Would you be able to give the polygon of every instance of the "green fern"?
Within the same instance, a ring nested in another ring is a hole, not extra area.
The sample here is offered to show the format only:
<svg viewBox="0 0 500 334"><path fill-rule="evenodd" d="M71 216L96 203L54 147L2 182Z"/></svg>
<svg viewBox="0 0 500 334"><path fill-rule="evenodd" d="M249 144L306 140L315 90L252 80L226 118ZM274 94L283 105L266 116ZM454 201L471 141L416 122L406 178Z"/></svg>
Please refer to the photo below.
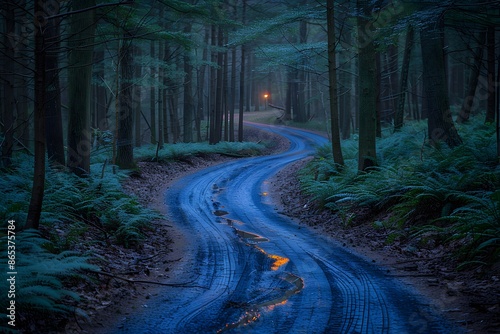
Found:
<svg viewBox="0 0 500 334"><path fill-rule="evenodd" d="M208 143L205 142L201 143L186 143L166 144L162 149L158 150L158 161L160 162L176 160L181 160L189 156L214 153L238 156L245 156L256 155L263 151L264 145L258 143L248 142L241 143L239 142L221 142L215 145L211 145ZM146 145L135 150L135 154L138 160L151 161L157 161L157 146L153 145Z"/></svg>
<svg viewBox="0 0 500 334"><path fill-rule="evenodd" d="M455 223L454 230L453 239L459 239L467 241L462 250L466 260L465 265L472 261L481 261L486 264L497 263L500 259L500 190L495 191L497 192L470 195L468 204L454 211L448 218L451 222Z"/></svg>
<svg viewBox="0 0 500 334"><path fill-rule="evenodd" d="M92 174L84 180L69 173L47 171L47 193L44 202L44 213L42 217L51 218L50 224L60 223L69 225L66 229L73 233L83 233L83 228L78 222L95 226L103 231L102 237L108 243L110 236L118 243L128 247L137 244L142 238L142 231L151 221L159 219L160 215L143 207L132 197L124 194L120 181L128 176L123 171L116 174L112 172L112 166L108 166L101 178L102 164L91 164ZM71 238L67 235L65 239L60 239L56 242L61 249L71 249L71 242L76 242L78 238Z"/></svg>
<svg viewBox="0 0 500 334"><path fill-rule="evenodd" d="M73 277L81 279L85 278L85 270L98 270L97 267L88 263L89 258L73 252L63 252L59 254L50 253L47 248L51 243L33 231L25 231L16 234L16 290L15 294L16 310L19 321L33 322L48 316L53 317L61 316L66 317L74 311L74 304L79 298L77 294L65 287L65 282L68 278ZM0 239L0 246L2 250L7 250L7 238L4 234ZM1 305L7 305L7 291L2 291L0 298ZM4 253L0 262L2 267L7 268L6 257ZM7 317L2 310L2 317ZM2 287L8 288L4 284Z"/></svg>
<svg viewBox="0 0 500 334"><path fill-rule="evenodd" d="M496 201L496 195L491 198L484 196L500 188L500 170L497 166L496 145L494 138L494 127L484 125L479 118L459 130L468 143L455 148L429 146L425 141L425 122L410 123L413 126L405 126L402 132L394 134L382 139L377 143L378 159L382 165L366 173L356 173L357 163L357 155L352 153L357 139L345 141L342 146L346 148L346 168L339 174L334 170L331 156L326 148L319 149L316 156L299 175L303 191L311 196L323 207L337 211L341 215L359 208L367 209L373 214L385 209L390 215L391 231L397 234L397 229L412 229L415 237L421 237L420 232L447 242L452 242L455 238L468 245L469 261L480 261L485 254L493 254L488 261L498 261L499 244L498 213L494 211L492 202Z"/></svg>

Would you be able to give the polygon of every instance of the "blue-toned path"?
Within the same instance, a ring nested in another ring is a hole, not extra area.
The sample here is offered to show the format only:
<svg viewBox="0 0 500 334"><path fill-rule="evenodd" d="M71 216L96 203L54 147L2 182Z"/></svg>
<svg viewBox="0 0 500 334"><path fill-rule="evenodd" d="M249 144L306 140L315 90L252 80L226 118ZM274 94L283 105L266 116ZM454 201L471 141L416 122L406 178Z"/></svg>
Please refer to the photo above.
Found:
<svg viewBox="0 0 500 334"><path fill-rule="evenodd" d="M280 134L290 141L290 149L282 154L241 159L208 168L179 180L165 195L165 202L169 209L170 219L187 235L190 242L189 251L184 257L185 263L175 275L197 287L165 287L161 294L148 302L148 306L119 324L110 333L256 333L308 333L458 333L434 313L426 302L372 264L353 254L323 237L306 229L299 229L297 224L278 213L268 198L268 180L286 165L314 154L316 146L326 143L326 139L310 132L283 127L258 126L268 131Z"/></svg>

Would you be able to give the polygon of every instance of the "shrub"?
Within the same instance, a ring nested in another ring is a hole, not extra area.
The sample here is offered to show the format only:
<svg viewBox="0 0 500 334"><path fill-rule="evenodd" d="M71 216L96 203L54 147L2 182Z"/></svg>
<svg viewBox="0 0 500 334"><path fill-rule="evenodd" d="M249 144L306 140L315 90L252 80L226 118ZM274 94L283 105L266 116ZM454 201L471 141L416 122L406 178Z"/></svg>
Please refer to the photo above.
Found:
<svg viewBox="0 0 500 334"><path fill-rule="evenodd" d="M27 325L44 318L59 319L68 317L76 311L74 304L79 299L78 295L70 290L67 285L69 279L85 279L84 271L89 270L97 270L97 267L88 263L89 258L76 253L67 251L55 254L48 251L51 246L51 242L41 237L37 231L23 231L15 234L16 255L15 274L15 296L16 314L16 326L27 328ZM8 240L5 234L0 239L0 246L4 253L0 261L2 268L7 268L7 258L6 254ZM7 291L2 291L0 297L0 304L9 305ZM6 319L5 308L3 308L0 316ZM5 283L1 286L9 289ZM7 327L2 329L7 331Z"/></svg>
<svg viewBox="0 0 500 334"><path fill-rule="evenodd" d="M300 174L302 189L313 197L321 207L338 211L344 216L347 210L367 209L374 214L383 211L390 213L391 227L396 228L414 229L414 237L431 231L436 237L450 241L459 239L466 246L462 248L462 258L468 261L478 261L483 264L497 262L500 247L499 236L499 210L498 203L500 196L495 190L500 188L500 172L497 166L496 145L493 134L495 128L486 126L477 120L461 130L463 138L467 138L466 144L453 148L428 146L423 140L424 136L421 123L404 127L403 131L379 140L378 147L380 167L372 168L369 172L360 173L356 171L356 154L352 154L355 140L344 141L343 145L346 149L346 167L340 174L334 170L331 155L327 154L328 146L319 149L316 156Z"/></svg>

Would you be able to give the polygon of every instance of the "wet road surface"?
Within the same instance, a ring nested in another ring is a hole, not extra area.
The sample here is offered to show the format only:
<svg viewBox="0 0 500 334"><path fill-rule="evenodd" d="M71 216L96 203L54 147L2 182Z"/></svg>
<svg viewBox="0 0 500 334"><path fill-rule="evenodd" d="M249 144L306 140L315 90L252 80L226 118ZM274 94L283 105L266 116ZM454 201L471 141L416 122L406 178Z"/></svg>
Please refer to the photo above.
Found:
<svg viewBox="0 0 500 334"><path fill-rule="evenodd" d="M386 276L379 268L307 229L299 229L297 224L277 213L269 198L268 179L289 163L314 155L315 147L326 142L326 138L304 131L282 127L262 126L269 131L278 133L288 138L291 144L288 151L277 155L248 158L229 162L206 169L181 179L167 192L165 201L169 208L171 218L189 237L189 251L184 258L185 262L176 275L180 282L190 281L190 287L166 287L163 294L148 300L148 305L110 331L114 333L318 333L446 333L458 332L432 311L429 305L398 282Z"/></svg>

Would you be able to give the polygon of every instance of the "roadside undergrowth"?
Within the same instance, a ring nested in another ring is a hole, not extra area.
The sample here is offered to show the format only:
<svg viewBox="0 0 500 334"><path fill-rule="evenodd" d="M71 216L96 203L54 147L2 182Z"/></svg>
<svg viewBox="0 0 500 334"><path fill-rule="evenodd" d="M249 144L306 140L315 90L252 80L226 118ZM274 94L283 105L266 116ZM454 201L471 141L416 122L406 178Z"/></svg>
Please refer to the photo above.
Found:
<svg viewBox="0 0 500 334"><path fill-rule="evenodd" d="M122 187L123 181L141 171L120 170L109 163L111 148L106 145L94 148L90 175L84 178L77 177L61 166L52 166L47 162L45 193L39 230L23 230L31 194L33 161L31 157L24 155L16 156L10 169L0 173L3 195L0 199L0 216L2 220L2 228L0 234L0 245L3 255L0 261L0 266L7 268L9 239L8 232L9 220L15 228L15 268L17 273L15 289L16 329L22 332L54 332L63 330L70 319L86 317L85 305L95 304L95 300L82 301L82 296L91 292L92 298L99 298L98 286L102 284L102 276L96 273L101 272L109 276L120 275L132 266L120 268L120 264L114 264L112 254L129 254L127 258L135 258L135 262L140 260L138 254L148 258L154 250L144 249L145 237L154 231L165 218L160 213L146 207L134 196L127 194ZM217 145L194 144L169 144L158 150L152 145L138 149L134 152L138 161L157 161L163 164L173 161L187 161L189 157L216 154L238 157L262 154L266 143L221 143ZM2 283L0 304L9 306L8 286ZM12 327L2 320L0 332L13 332ZM1 318L8 319L9 310L3 308L0 313ZM113 273L113 269L123 270Z"/></svg>
<svg viewBox="0 0 500 334"><path fill-rule="evenodd" d="M167 144L162 148L159 149L157 145L146 145L140 148L136 149L135 153L139 161L148 161L165 162L169 161L182 160L187 157L208 154L218 154L236 157L242 157L258 155L264 150L266 144L270 144L269 142L265 143L243 142L223 142L213 145L204 142L202 143L189 143Z"/></svg>
<svg viewBox="0 0 500 334"><path fill-rule="evenodd" d="M357 172L357 141L355 137L342 144L347 167L340 173L334 166L329 145L319 148L315 157L300 173L301 185L305 193L311 196L320 209L335 211L346 229L353 224L370 221L374 229L384 229L387 233L386 244L401 240L410 240L417 248L444 245L453 250L452 255L459 263L458 269L474 267L489 267L500 262L500 184L500 168L497 163L494 126L482 124L478 118L458 129L466 143L452 150L445 146L432 147L425 142L426 124L417 122L407 124L401 132L388 135L378 140L377 145L379 166L364 173Z"/></svg>

